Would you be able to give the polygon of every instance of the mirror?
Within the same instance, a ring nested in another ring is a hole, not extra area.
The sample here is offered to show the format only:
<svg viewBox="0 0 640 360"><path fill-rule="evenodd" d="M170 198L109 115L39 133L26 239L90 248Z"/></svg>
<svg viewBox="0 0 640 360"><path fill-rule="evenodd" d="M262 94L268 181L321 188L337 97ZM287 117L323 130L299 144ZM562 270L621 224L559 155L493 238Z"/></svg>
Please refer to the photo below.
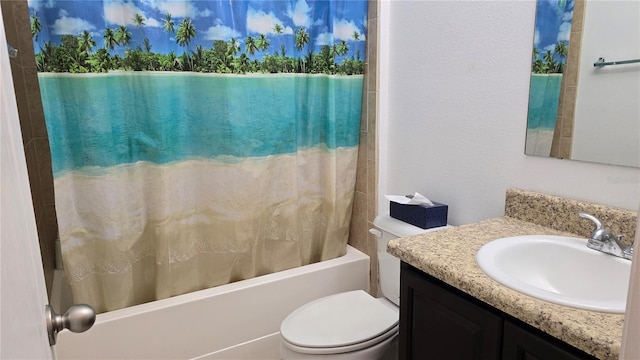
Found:
<svg viewBox="0 0 640 360"><path fill-rule="evenodd" d="M536 16L525 154L635 167L640 167L640 1L564 0L537 0Z"/></svg>

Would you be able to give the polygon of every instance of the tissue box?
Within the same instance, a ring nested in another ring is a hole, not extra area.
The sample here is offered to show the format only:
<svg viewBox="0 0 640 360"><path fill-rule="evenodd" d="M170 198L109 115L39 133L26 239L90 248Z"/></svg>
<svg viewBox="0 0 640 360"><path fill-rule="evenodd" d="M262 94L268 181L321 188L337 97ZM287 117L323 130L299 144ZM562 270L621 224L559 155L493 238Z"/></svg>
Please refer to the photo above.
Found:
<svg viewBox="0 0 640 360"><path fill-rule="evenodd" d="M433 206L423 205L412 205L402 204L391 201L390 204L390 216L394 218L424 229L444 226L447 224L448 210L448 205L436 202L435 201Z"/></svg>

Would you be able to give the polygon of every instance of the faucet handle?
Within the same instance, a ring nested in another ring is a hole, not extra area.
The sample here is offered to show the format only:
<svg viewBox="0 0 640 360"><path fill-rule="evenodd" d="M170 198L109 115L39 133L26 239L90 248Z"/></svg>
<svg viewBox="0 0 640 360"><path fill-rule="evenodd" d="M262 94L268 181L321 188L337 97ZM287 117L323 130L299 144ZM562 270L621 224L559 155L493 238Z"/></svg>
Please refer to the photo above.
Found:
<svg viewBox="0 0 640 360"><path fill-rule="evenodd" d="M595 223L595 227L590 237L590 241L604 242L608 242L614 240L615 240L614 235L609 229L603 227L601 221L594 216L583 212L579 212L578 214L580 217L588 219Z"/></svg>
<svg viewBox="0 0 640 360"><path fill-rule="evenodd" d="M582 212L577 213L580 217L588 219L595 223L596 228L592 231L594 232L600 230L603 228L601 221L594 216L593 215Z"/></svg>

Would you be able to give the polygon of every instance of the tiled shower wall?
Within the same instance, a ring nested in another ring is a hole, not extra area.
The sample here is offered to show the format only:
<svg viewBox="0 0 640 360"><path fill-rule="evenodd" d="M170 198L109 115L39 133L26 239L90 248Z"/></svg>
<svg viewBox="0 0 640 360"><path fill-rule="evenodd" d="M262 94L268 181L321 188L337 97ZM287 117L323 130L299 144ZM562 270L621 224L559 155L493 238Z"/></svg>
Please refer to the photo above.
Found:
<svg viewBox="0 0 640 360"><path fill-rule="evenodd" d="M57 223L54 203L53 180L48 139L43 113L32 42L27 0L1 0L7 38L7 42L19 50L19 57L11 59L11 64L29 176L47 287L50 294L55 264L55 241L57 234ZM377 58L378 0L371 0L369 4L366 43L367 50L363 96L359 154L355 196L351 224L349 243L353 246L371 257L371 293L375 295L377 291L377 271L376 238L367 231L373 226L373 221L376 215L377 157L376 135L377 93Z"/></svg>
<svg viewBox="0 0 640 360"><path fill-rule="evenodd" d="M575 112L577 96L577 91L580 63L580 59L586 0L575 0L567 60L563 74L559 99L558 114L550 152L550 156L563 159L570 159L571 157L573 138L573 132L575 120Z"/></svg>
<svg viewBox="0 0 640 360"><path fill-rule="evenodd" d="M47 130L45 124L32 42L27 0L0 0L4 21L7 43L18 49L18 57L10 59L26 160L34 211L43 263L45 278L48 292L50 295L55 263L55 240L57 236L57 222L54 201L53 179Z"/></svg>
<svg viewBox="0 0 640 360"><path fill-rule="evenodd" d="M371 262L370 291L372 295L376 295L378 290L377 244L376 238L367 231L373 227L373 220L375 219L377 206L376 202L377 176L377 103L378 93L377 70L377 60L378 10L379 0L370 0L368 6L368 18L366 42L367 50L362 110L359 154L356 187L350 231L349 244L370 256Z"/></svg>

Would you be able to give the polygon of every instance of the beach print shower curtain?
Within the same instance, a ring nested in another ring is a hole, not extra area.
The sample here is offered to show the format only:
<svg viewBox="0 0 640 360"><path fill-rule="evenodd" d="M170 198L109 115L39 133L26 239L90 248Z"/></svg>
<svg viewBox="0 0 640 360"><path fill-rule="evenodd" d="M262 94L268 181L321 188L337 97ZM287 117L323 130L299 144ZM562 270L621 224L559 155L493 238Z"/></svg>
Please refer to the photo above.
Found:
<svg viewBox="0 0 640 360"><path fill-rule="evenodd" d="M525 153L529 155L550 156L557 119L562 114L560 107L561 90L563 79L563 74L567 61L575 0L549 0L547 1L538 1L536 8L536 20L532 58L526 144ZM556 134L557 139L561 134Z"/></svg>
<svg viewBox="0 0 640 360"><path fill-rule="evenodd" d="M56 205L64 265L76 303L88 303L103 312L341 256L346 250L355 180L363 81L367 0L321 1L303 0L281 1L164 0L90 1L29 1L32 30L41 91L51 149Z"/></svg>

